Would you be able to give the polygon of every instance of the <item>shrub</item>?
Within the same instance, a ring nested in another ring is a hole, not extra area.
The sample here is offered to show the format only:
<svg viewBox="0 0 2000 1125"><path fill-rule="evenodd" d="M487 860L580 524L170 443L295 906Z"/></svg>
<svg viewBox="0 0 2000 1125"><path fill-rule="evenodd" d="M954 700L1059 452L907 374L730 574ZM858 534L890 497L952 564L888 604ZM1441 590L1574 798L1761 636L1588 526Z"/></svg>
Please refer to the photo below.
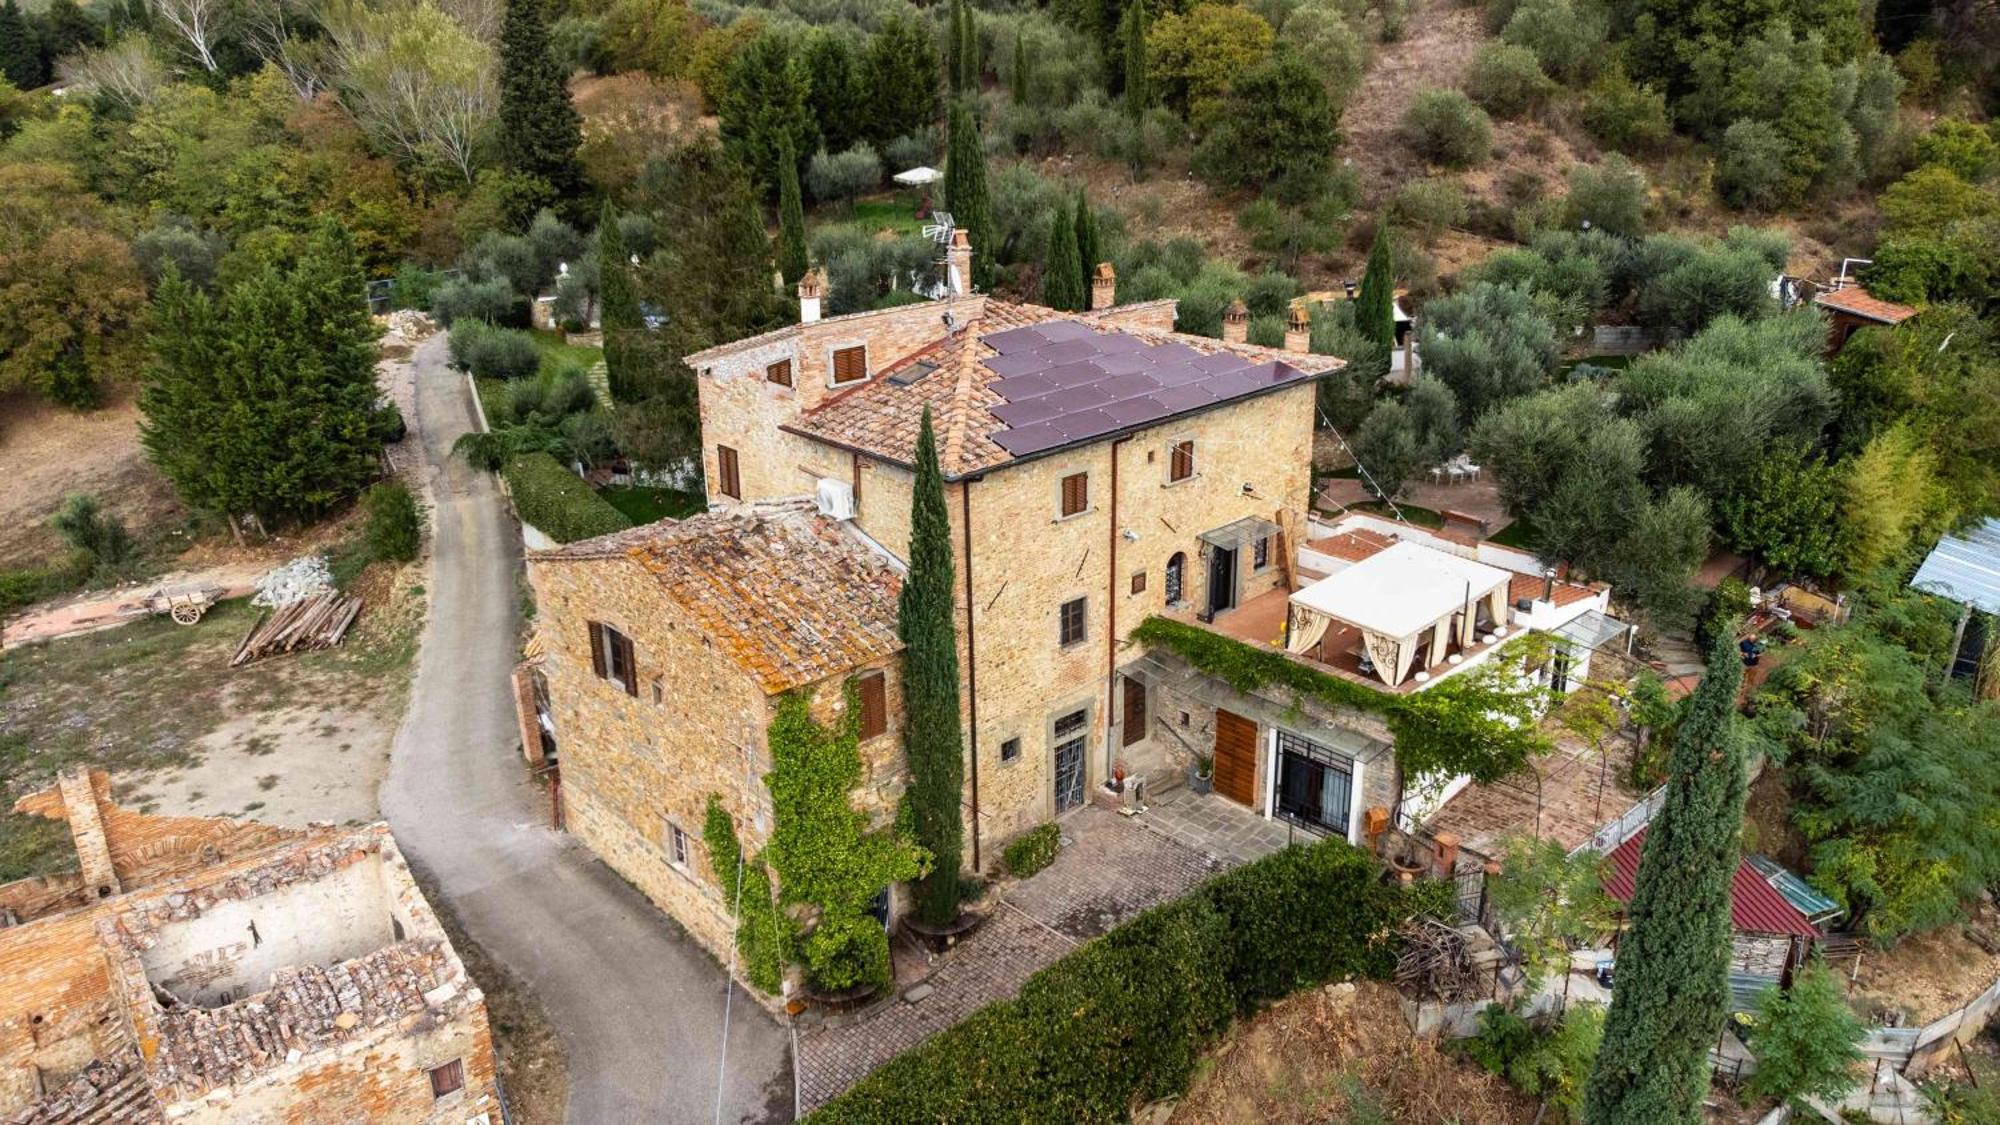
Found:
<svg viewBox="0 0 2000 1125"><path fill-rule="evenodd" d="M1470 212L1464 191L1453 181L1438 179L1426 179L1409 183L1395 195L1390 204L1390 215L1397 224L1415 232L1425 243L1434 242L1447 228L1464 225Z"/></svg>
<svg viewBox="0 0 2000 1125"><path fill-rule="evenodd" d="M518 517L558 542L567 543L629 528L630 521L579 477L570 472L547 453L529 453L509 459L503 471Z"/></svg>
<svg viewBox="0 0 2000 1125"><path fill-rule="evenodd" d="M1796 185L1786 169L1791 147L1776 126L1761 121L1741 120L1729 126L1720 144L1715 175L1716 191L1728 205L1738 208L1773 210L1796 200L1802 185Z"/></svg>
<svg viewBox="0 0 2000 1125"><path fill-rule="evenodd" d="M822 201L837 201L848 204L880 183L882 176L882 161L872 147L863 142L837 155L830 155L823 149L814 155L809 164L806 179L807 185L815 198Z"/></svg>
<svg viewBox="0 0 2000 1125"><path fill-rule="evenodd" d="M401 481L392 480L375 485L363 497L364 513L363 542L370 559L408 563L417 557L421 538L421 518L412 491Z"/></svg>
<svg viewBox="0 0 2000 1125"><path fill-rule="evenodd" d="M430 309L435 292L447 282L442 274L410 263L406 263L398 268L393 281L391 301L394 308L423 310Z"/></svg>
<svg viewBox="0 0 2000 1125"><path fill-rule="evenodd" d="M491 278L483 281L467 280L448 282L436 287L430 295L430 311L440 324L449 329L460 318L475 318L492 324L517 325L527 323L527 306L504 278Z"/></svg>
<svg viewBox="0 0 2000 1125"><path fill-rule="evenodd" d="M1557 92L1559 86L1544 73L1534 53L1525 47L1504 43L1489 43L1476 54L1465 80L1466 91L1472 100L1492 114L1504 119L1511 119L1538 108Z"/></svg>
<svg viewBox="0 0 2000 1125"><path fill-rule="evenodd" d="M81 550L70 552L54 566L0 570L0 612L5 612L74 590L88 581L96 567L96 556Z"/></svg>
<svg viewBox="0 0 2000 1125"><path fill-rule="evenodd" d="M122 520L103 512L96 496L78 493L67 496L59 511L50 518L50 525L73 551L89 553L96 571L113 570L128 560L132 551L131 538Z"/></svg>
<svg viewBox="0 0 2000 1125"><path fill-rule="evenodd" d="M1623 155L1612 152L1596 165L1574 165L1568 174L1569 190L1566 202L1566 216L1571 227L1578 227L1587 222L1593 227L1623 237L1636 237L1643 233L1648 196L1645 174Z"/></svg>
<svg viewBox="0 0 2000 1125"><path fill-rule="evenodd" d="M929 1121L1122 1121L1133 1105L1185 1091L1200 1055L1226 1029L1233 1013L1245 1013L1294 989L1352 976L1386 977L1394 966L1396 925L1412 914L1449 910L1451 888L1430 882L1408 893L1380 884L1372 859L1340 840L1286 850L1217 877L1179 901L1148 911L1029 977L1016 1000L995 1003L897 1058L818 1111L814 1120L836 1124Z"/></svg>
<svg viewBox="0 0 2000 1125"><path fill-rule="evenodd" d="M2000 164L2000 143L1988 129L1959 118L1944 118L1915 142L1915 155L1919 165L1941 165L1966 181L1979 183Z"/></svg>
<svg viewBox="0 0 2000 1125"><path fill-rule="evenodd" d="M496 328L484 321L475 319L460 321L450 332L449 351L453 365L479 378L522 379L534 375L539 369L540 355L529 333L512 329Z"/></svg>
<svg viewBox="0 0 2000 1125"><path fill-rule="evenodd" d="M1431 89L1418 92L1403 116L1402 136L1418 154L1435 163L1458 168L1469 167L1483 161L1490 155L1491 129L1488 115L1462 93L1450 90Z"/></svg>
<svg viewBox="0 0 2000 1125"><path fill-rule="evenodd" d="M1614 69L1600 76L1589 88L1582 102L1580 117L1584 128L1601 144L1611 149L1632 153L1644 153L1659 148L1671 134L1664 95L1649 86L1634 84L1622 69Z"/></svg>
<svg viewBox="0 0 2000 1125"><path fill-rule="evenodd" d="M1007 870L1017 877L1025 878L1033 875L1045 868L1053 861L1060 847L1060 827L1054 823L1048 823L1031 830L1007 845L1003 852Z"/></svg>
<svg viewBox="0 0 2000 1125"><path fill-rule="evenodd" d="M1503 31L1504 41L1533 51L1545 72L1563 81L1574 84L1589 79L1604 52L1607 30L1606 16L1593 0L1522 0Z"/></svg>

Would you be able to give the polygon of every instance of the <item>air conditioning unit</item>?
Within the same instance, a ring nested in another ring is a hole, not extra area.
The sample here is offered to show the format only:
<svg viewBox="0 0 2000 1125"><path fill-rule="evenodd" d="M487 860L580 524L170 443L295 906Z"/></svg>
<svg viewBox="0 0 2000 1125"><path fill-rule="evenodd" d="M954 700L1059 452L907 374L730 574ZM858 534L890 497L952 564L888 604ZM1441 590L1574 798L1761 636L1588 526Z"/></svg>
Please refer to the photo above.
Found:
<svg viewBox="0 0 2000 1125"><path fill-rule="evenodd" d="M853 489L848 482L830 478L821 478L817 485L816 502L818 511L823 515L836 520L844 521L853 519L856 515Z"/></svg>

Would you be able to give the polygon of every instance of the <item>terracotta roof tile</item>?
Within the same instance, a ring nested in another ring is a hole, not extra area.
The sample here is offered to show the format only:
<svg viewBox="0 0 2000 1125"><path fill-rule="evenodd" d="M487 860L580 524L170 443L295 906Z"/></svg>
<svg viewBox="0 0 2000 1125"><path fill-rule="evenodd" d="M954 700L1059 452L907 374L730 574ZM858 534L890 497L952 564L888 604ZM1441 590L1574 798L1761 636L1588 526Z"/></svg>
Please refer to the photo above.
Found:
<svg viewBox="0 0 2000 1125"><path fill-rule="evenodd" d="M1555 606L1562 607L1596 596L1598 588L1570 581L1558 580L1554 583L1552 596ZM1542 598L1545 580L1536 575L1517 575L1510 579L1508 597L1511 603L1523 599L1538 600Z"/></svg>
<svg viewBox="0 0 2000 1125"><path fill-rule="evenodd" d="M836 675L901 651L896 632L896 601L901 581L886 561L833 522L818 515L810 501L780 501L661 522L534 554L535 561L628 557L643 566L694 619L704 635L774 694Z"/></svg>
<svg viewBox="0 0 2000 1125"><path fill-rule="evenodd" d="M1820 306L1892 325L1914 316L1918 310L1912 307L1876 298L1861 286L1851 284L1843 288L1822 292L1814 297L1814 303Z"/></svg>
<svg viewBox="0 0 2000 1125"><path fill-rule="evenodd" d="M1000 332L1058 320L1081 323L1104 335L1123 334L1148 343L1180 343L1203 355L1230 354L1250 364L1278 362L1305 374L1320 374L1343 366L1339 359L1247 345L1231 345L1207 337L1106 323L1103 316L1121 309L1076 314L989 299L971 322L885 367L868 382L827 399L785 428L901 464L909 463L924 407L930 407L939 439L941 467L949 478L974 474L1017 459L993 439L1009 427L990 412L1007 401L993 387L1002 378L985 363L997 353L982 339ZM914 382L899 386L892 377L918 362L936 363L938 369Z"/></svg>
<svg viewBox="0 0 2000 1125"><path fill-rule="evenodd" d="M1306 543L1307 549L1352 562L1362 561L1387 548L1396 541L1390 537L1363 527Z"/></svg>

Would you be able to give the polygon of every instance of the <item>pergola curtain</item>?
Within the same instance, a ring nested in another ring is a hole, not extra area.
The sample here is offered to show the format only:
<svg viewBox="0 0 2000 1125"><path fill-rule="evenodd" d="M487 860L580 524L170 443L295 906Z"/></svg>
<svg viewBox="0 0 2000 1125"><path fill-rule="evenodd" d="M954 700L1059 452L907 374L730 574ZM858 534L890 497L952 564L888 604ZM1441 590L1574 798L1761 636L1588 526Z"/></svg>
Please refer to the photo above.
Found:
<svg viewBox="0 0 2000 1125"><path fill-rule="evenodd" d="M1300 654L1311 650L1318 645L1332 624L1332 618L1295 603L1289 606L1290 617L1286 647L1287 651L1294 654Z"/></svg>

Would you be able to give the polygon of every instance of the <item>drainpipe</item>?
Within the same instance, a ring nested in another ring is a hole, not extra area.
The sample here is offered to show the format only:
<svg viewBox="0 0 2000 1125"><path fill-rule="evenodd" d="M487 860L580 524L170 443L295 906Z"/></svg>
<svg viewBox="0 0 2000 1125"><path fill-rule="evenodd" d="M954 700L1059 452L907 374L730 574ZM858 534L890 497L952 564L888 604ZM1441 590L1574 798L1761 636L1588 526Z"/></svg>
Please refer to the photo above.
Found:
<svg viewBox="0 0 2000 1125"><path fill-rule="evenodd" d="M976 683L976 634L974 619L970 485L975 478L960 481L964 545L963 549L966 626L966 668L969 728L970 778L974 872L982 872L981 853L978 753L978 693Z"/></svg>
<svg viewBox="0 0 2000 1125"><path fill-rule="evenodd" d="M1116 709L1117 679L1115 664L1117 647L1118 547L1120 532L1119 520L1118 451L1121 445L1131 440L1131 435L1112 440L1110 447L1108 570L1106 605L1107 622L1105 643L1107 647L1106 764L1105 779L1112 778L1117 749L1111 736L1112 718L1118 713Z"/></svg>

